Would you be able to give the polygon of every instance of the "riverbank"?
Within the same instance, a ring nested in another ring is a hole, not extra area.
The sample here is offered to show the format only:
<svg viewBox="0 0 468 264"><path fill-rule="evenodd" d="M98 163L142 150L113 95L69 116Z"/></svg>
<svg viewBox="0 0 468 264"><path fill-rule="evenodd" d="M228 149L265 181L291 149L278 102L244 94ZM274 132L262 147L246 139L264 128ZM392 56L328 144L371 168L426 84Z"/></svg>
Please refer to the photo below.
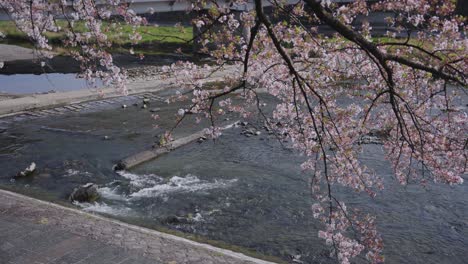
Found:
<svg viewBox="0 0 468 264"><path fill-rule="evenodd" d="M21 74L67 73L78 73L81 71L79 63L71 57L65 54L59 54L52 52L41 51L16 45L0 44L0 62L4 63L0 69L0 74L4 75ZM137 69L146 68L152 68L173 63L180 60L189 61L193 61L197 60L191 54L177 54L173 52L161 52L157 54L147 54L143 57L136 55L129 54L128 52L113 52L113 58L116 65L128 70L130 77ZM53 55L48 59L45 55Z"/></svg>
<svg viewBox="0 0 468 264"><path fill-rule="evenodd" d="M102 100L124 96L123 92L113 88L103 88L98 91L95 89L84 89L65 92L36 94L32 94L21 96L16 96L4 94L0 106L0 117L28 111L34 111L54 107L80 103L97 100ZM159 68L155 66L148 66L148 68L138 68L132 71L130 75L130 82L127 86L129 95L150 92L155 92L167 89L174 88L174 78L163 78L158 74ZM223 80L223 76L232 72L236 69L228 66L221 71L215 73L207 79L207 82L219 82Z"/></svg>
<svg viewBox="0 0 468 264"><path fill-rule="evenodd" d="M3 263L75 263L84 262L89 264L116 263L247 263L267 264L272 262L265 261L227 250L196 242L175 236L144 228L127 224L122 222L70 208L28 197L0 189L0 255Z"/></svg>
<svg viewBox="0 0 468 264"><path fill-rule="evenodd" d="M192 46L193 32L192 27L188 25L182 26L176 26L175 24L158 26L154 24L150 24L138 27L136 30L142 37L140 41L135 44L128 36L134 31L133 26L127 25L119 25L107 22L104 22L101 29L106 33L108 39L113 45L105 50L109 52L114 53L128 52L130 48L134 50L135 54L144 54L144 55L172 53L179 48L182 52L188 53L192 52ZM5 36L0 39L0 43L21 46L27 48L31 48L34 46L29 37L18 29L12 21L0 21L0 32ZM74 48L64 46L63 42L67 37L66 32L62 30L58 32L47 32L44 34L53 50L56 54L65 55L70 53ZM74 25L74 32L84 32L87 30L83 22L78 21ZM67 26L67 21L57 20L58 25L64 28Z"/></svg>

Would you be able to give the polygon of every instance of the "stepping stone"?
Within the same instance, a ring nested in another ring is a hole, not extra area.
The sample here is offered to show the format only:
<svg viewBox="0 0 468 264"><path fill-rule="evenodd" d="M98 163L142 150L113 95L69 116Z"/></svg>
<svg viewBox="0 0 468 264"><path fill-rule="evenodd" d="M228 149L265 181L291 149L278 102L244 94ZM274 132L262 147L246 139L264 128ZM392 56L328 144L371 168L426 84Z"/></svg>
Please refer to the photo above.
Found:
<svg viewBox="0 0 468 264"><path fill-rule="evenodd" d="M43 117L43 115L38 112L28 112L30 113L25 113L27 114L34 117Z"/></svg>
<svg viewBox="0 0 468 264"><path fill-rule="evenodd" d="M42 111L38 112L39 113L44 117L48 116L51 114L46 111L48 110L40 110Z"/></svg>
<svg viewBox="0 0 468 264"><path fill-rule="evenodd" d="M55 108L50 110L53 112L54 112L59 115L64 114L67 112L69 112L69 110L64 108L59 108L61 109Z"/></svg>
<svg viewBox="0 0 468 264"><path fill-rule="evenodd" d="M79 110L83 108L83 106L76 104L72 105L69 106L75 109Z"/></svg>
<svg viewBox="0 0 468 264"><path fill-rule="evenodd" d="M81 108L88 108L92 106L92 104L90 103L84 103L80 105L83 107Z"/></svg>
<svg viewBox="0 0 468 264"><path fill-rule="evenodd" d="M49 110L43 110L41 111L49 115L55 115L59 114L59 113Z"/></svg>
<svg viewBox="0 0 468 264"><path fill-rule="evenodd" d="M73 106L69 106L69 108L68 108L70 111L77 112L81 110L82 109Z"/></svg>
<svg viewBox="0 0 468 264"><path fill-rule="evenodd" d="M73 111L76 109L70 106L65 106L64 108L68 110Z"/></svg>

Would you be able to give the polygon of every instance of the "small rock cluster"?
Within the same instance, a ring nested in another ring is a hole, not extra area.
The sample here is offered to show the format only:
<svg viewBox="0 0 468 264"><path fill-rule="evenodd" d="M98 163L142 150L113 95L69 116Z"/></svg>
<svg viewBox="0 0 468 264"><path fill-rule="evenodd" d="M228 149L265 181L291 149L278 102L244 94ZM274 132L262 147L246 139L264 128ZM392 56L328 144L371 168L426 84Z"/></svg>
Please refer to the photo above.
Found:
<svg viewBox="0 0 468 264"><path fill-rule="evenodd" d="M143 80L152 80L156 79L161 75L162 71L160 66L145 66L143 67L139 67L128 69L127 70L127 74L128 78L132 81Z"/></svg>
<svg viewBox="0 0 468 264"><path fill-rule="evenodd" d="M247 137L256 136L257 136L261 134L261 132L257 130L250 128L252 129L246 129L242 130L241 134Z"/></svg>
<svg viewBox="0 0 468 264"><path fill-rule="evenodd" d="M72 202L93 202L100 198L100 195L97 188L97 185L93 183L88 183L78 187L74 189L68 199ZM33 176L37 170L36 163L32 162L28 167L23 170L19 172L13 177L12 181L19 179L28 177Z"/></svg>
<svg viewBox="0 0 468 264"><path fill-rule="evenodd" d="M148 98L145 97L142 99L141 106L142 109L147 109L151 102L152 101ZM150 109L150 112L154 112L152 113L158 112L162 109L160 108L154 108ZM129 107L125 104L124 103L121 107L124 109L128 108ZM136 103L133 104L133 106L138 107L140 106L140 104L136 102Z"/></svg>
<svg viewBox="0 0 468 264"><path fill-rule="evenodd" d="M243 128L240 134L245 136L248 137L254 136L258 136L262 134L263 133L252 125L247 122L243 121L244 122L240 122L239 121L238 126L244 127ZM264 128L269 134L273 134L273 133L265 124Z"/></svg>

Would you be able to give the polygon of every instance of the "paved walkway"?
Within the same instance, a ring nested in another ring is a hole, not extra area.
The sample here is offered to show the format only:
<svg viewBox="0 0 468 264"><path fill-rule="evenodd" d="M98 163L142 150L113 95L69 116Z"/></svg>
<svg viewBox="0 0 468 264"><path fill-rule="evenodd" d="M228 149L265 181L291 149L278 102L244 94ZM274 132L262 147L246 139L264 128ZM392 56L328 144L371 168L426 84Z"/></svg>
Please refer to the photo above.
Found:
<svg viewBox="0 0 468 264"><path fill-rule="evenodd" d="M152 230L130 225L114 220L31 198L6 191L0 190L0 264L76 264L80 263L91 264L131 264L162 263L169 264L192 263L255 263L264 264L271 263L249 257L242 254L191 241L186 239Z"/></svg>
<svg viewBox="0 0 468 264"><path fill-rule="evenodd" d="M1 62L5 62L19 60L30 60L39 58L42 54L35 50L14 45L2 44L0 44L0 60ZM48 54L53 53L51 52L47 52Z"/></svg>

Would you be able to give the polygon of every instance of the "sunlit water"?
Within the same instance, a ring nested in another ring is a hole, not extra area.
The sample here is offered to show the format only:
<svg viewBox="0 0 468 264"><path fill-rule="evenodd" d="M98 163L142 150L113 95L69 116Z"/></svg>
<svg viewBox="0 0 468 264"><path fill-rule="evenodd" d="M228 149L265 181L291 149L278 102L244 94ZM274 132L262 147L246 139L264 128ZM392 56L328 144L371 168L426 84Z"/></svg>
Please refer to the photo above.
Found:
<svg viewBox="0 0 468 264"><path fill-rule="evenodd" d="M111 168L118 160L148 147L156 135L171 125L174 119L173 113L181 106L174 105L164 109L160 114L163 118L160 122L162 128L155 129L149 121L151 112L134 107L126 109L112 109L94 113L80 114L2 125L8 129L0 135L0 182L2 186L47 199L65 201L74 187L89 182L97 182L102 198L97 203L76 205L84 210L102 213L131 222L151 227L161 226L218 240L289 260L291 255L300 255L304 263L334 263L329 257L329 250L317 236L317 232L323 226L312 218L310 208L312 203L308 183L308 176L302 173L299 167L302 158L292 151L282 147L275 138L260 129L261 135L248 138L240 134L241 128L230 129L218 140L191 144L131 170L115 173ZM468 243L468 188L464 185L458 186L430 185L426 188L416 185L401 188L393 178L389 163L384 160L381 145L367 145L361 159L385 179L386 189L374 199L336 187L336 192L352 206L377 215L378 226L385 242L385 257L388 263L466 263ZM25 168L32 160L38 164L38 171L33 178L11 181L11 177L21 168ZM179 136L199 129L191 124L178 132Z"/></svg>
<svg viewBox="0 0 468 264"><path fill-rule="evenodd" d="M50 92L52 91L59 92L87 89L93 89L97 87L89 83L85 80L76 77L76 74L70 74L50 73L48 74L39 74L41 75L29 74L0 75L0 93L15 94L28 94Z"/></svg>

